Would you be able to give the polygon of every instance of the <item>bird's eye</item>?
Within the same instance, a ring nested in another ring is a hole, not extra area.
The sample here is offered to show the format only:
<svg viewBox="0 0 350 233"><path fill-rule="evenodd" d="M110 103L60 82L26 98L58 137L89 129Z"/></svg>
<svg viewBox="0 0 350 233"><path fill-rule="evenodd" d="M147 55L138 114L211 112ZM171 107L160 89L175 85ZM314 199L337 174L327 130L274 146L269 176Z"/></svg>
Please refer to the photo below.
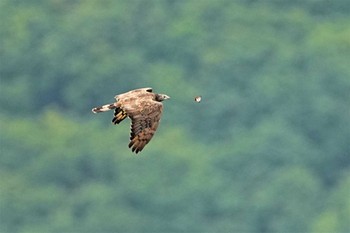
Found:
<svg viewBox="0 0 350 233"><path fill-rule="evenodd" d="M145 90L148 92L152 92L152 91L151 87L150 89Z"/></svg>

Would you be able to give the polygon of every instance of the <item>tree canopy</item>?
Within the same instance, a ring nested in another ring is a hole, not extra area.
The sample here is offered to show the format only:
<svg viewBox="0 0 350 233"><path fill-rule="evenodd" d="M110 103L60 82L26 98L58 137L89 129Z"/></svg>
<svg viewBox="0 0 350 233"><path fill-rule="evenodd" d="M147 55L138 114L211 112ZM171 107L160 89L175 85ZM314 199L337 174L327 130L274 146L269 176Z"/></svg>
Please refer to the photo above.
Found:
<svg viewBox="0 0 350 233"><path fill-rule="evenodd" d="M229 0L151 0L145 1L83 0L0 0L0 102L2 110L0 114L0 232L350 232L350 195L350 5L348 0L283 1ZM168 94L172 98L164 104L164 111L160 127L151 142L140 155L134 156L128 148L129 126L126 121L116 127L110 124L111 113L95 115L90 112L92 107L113 101L113 96L132 89L151 86L157 92ZM202 103L196 103L193 98L202 95Z"/></svg>

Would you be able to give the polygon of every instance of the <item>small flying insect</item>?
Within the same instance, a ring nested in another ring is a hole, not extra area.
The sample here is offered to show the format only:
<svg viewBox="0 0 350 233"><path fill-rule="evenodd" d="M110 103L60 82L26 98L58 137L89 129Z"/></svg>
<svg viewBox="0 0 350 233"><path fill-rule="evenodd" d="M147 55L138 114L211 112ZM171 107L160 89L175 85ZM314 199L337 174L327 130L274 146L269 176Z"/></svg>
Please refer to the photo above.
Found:
<svg viewBox="0 0 350 233"><path fill-rule="evenodd" d="M197 96L194 98L195 102L199 103L200 101L201 103L202 96Z"/></svg>

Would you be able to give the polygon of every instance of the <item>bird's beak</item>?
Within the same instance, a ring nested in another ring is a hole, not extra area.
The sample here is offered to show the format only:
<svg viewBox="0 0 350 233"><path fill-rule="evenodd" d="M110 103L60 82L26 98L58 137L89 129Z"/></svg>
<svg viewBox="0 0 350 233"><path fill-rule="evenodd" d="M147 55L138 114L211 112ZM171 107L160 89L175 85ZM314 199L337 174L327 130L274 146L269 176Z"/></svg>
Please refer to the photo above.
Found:
<svg viewBox="0 0 350 233"><path fill-rule="evenodd" d="M170 99L170 96L166 95L165 94L164 99Z"/></svg>

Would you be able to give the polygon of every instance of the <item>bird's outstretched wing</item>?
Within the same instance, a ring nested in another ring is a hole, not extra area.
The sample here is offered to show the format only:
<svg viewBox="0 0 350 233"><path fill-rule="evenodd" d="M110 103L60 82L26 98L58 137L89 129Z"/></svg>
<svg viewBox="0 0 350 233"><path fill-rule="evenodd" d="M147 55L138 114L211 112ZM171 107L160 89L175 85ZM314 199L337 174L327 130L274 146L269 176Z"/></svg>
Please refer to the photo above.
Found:
<svg viewBox="0 0 350 233"><path fill-rule="evenodd" d="M135 102L137 102L134 108L127 108L127 113L131 120L132 121L131 126L130 139L129 148L131 148L133 152L137 153L141 151L145 146L152 138L156 131L158 127L162 113L163 106L162 103L146 98Z"/></svg>

